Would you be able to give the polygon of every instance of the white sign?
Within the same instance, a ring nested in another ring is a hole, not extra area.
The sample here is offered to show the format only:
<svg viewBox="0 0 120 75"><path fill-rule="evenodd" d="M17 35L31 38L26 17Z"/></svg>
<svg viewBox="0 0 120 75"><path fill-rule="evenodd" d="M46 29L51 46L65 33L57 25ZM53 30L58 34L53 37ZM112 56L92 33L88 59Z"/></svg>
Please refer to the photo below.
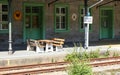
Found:
<svg viewBox="0 0 120 75"><path fill-rule="evenodd" d="M84 23L86 24L87 23L92 24L93 22L93 17L91 16L84 16Z"/></svg>

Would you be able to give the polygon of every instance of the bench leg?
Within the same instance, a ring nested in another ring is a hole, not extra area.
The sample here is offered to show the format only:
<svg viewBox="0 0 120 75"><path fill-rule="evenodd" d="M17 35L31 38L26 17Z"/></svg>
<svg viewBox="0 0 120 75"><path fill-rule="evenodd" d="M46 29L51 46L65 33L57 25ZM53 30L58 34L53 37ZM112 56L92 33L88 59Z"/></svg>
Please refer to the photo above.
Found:
<svg viewBox="0 0 120 75"><path fill-rule="evenodd" d="M27 51L34 50L34 48L29 45L27 47Z"/></svg>
<svg viewBox="0 0 120 75"><path fill-rule="evenodd" d="M27 51L30 51L30 46L28 45L27 47Z"/></svg>
<svg viewBox="0 0 120 75"><path fill-rule="evenodd" d="M45 52L53 52L53 45L51 44L46 44L46 46L45 50L46 48Z"/></svg>
<svg viewBox="0 0 120 75"><path fill-rule="evenodd" d="M57 51L62 51L63 50L63 46L56 46L55 49Z"/></svg>
<svg viewBox="0 0 120 75"><path fill-rule="evenodd" d="M44 47L40 47L36 46L36 52L39 53L43 53L44 51Z"/></svg>

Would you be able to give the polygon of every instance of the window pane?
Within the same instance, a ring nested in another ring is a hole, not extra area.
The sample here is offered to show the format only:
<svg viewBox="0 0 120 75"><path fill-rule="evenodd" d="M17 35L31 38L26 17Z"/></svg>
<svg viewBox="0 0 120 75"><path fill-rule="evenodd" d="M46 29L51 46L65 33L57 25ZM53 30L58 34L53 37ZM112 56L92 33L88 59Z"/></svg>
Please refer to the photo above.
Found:
<svg viewBox="0 0 120 75"><path fill-rule="evenodd" d="M61 23L61 29L65 29L65 23Z"/></svg>
<svg viewBox="0 0 120 75"><path fill-rule="evenodd" d="M3 13L4 11L8 11L8 5L2 5L2 9Z"/></svg>
<svg viewBox="0 0 120 75"><path fill-rule="evenodd" d="M8 24L2 24L2 29L8 29Z"/></svg>
<svg viewBox="0 0 120 75"><path fill-rule="evenodd" d="M61 16L61 23L65 23L65 16Z"/></svg>
<svg viewBox="0 0 120 75"><path fill-rule="evenodd" d="M59 8L56 8L56 12L57 14L60 13Z"/></svg>
<svg viewBox="0 0 120 75"><path fill-rule="evenodd" d="M25 18L26 22L25 21L26 28L30 28L30 15L26 15L26 20Z"/></svg>
<svg viewBox="0 0 120 75"><path fill-rule="evenodd" d="M59 29L60 27L59 28L60 24L58 23L56 23L56 28Z"/></svg>
<svg viewBox="0 0 120 75"><path fill-rule="evenodd" d="M81 14L85 14L85 12L84 8L82 9L81 10Z"/></svg>
<svg viewBox="0 0 120 75"><path fill-rule="evenodd" d="M8 21L8 15L2 15L2 21Z"/></svg>
<svg viewBox="0 0 120 75"><path fill-rule="evenodd" d="M59 16L56 16L56 22L59 23L60 21L60 20Z"/></svg>
<svg viewBox="0 0 120 75"><path fill-rule="evenodd" d="M39 13L39 7L32 7L32 13Z"/></svg>
<svg viewBox="0 0 120 75"><path fill-rule="evenodd" d="M61 8L61 13L64 14L65 14L65 8Z"/></svg>
<svg viewBox="0 0 120 75"><path fill-rule="evenodd" d="M25 10L26 13L31 13L30 7L26 7Z"/></svg>
<svg viewBox="0 0 120 75"><path fill-rule="evenodd" d="M32 20L32 28L39 28L39 17L35 15L33 15Z"/></svg>
<svg viewBox="0 0 120 75"><path fill-rule="evenodd" d="M60 17L58 16L56 16L56 28L59 29L60 27Z"/></svg>
<svg viewBox="0 0 120 75"><path fill-rule="evenodd" d="M83 17L81 17L81 29L82 29L84 24L83 21Z"/></svg>

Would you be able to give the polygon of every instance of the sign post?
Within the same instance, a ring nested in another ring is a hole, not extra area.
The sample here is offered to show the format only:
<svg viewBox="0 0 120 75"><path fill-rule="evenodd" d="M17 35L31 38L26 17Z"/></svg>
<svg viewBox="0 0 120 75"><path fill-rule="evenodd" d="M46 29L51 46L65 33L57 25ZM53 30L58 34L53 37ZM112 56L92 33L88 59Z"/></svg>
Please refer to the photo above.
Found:
<svg viewBox="0 0 120 75"><path fill-rule="evenodd" d="M84 48L87 49L88 49L89 41L89 24L92 24L93 17L90 16L89 9L102 2L104 0L100 0L96 3L88 7L88 1L90 0L84 0L85 14L84 20L85 32L85 39Z"/></svg>
<svg viewBox="0 0 120 75"><path fill-rule="evenodd" d="M85 17L86 16L85 18L84 16L84 21L85 21L87 21L83 23L85 24L84 25L85 29L85 37L84 48L87 49L88 49L88 47L89 41L88 43L89 39L89 23L85 23L88 21L87 20L86 18L88 16L88 3L87 5L88 0L84 0L85 13Z"/></svg>
<svg viewBox="0 0 120 75"><path fill-rule="evenodd" d="M89 24L92 24L93 21L93 17L91 16L84 16L84 20L85 30L85 49L88 49L89 43Z"/></svg>

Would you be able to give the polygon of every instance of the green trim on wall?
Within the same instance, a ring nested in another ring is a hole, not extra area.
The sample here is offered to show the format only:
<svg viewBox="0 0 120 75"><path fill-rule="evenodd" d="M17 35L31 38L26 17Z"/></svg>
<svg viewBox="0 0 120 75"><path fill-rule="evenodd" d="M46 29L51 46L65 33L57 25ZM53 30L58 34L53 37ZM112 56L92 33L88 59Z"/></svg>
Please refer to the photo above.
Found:
<svg viewBox="0 0 120 75"><path fill-rule="evenodd" d="M0 0L0 3L8 3L8 0Z"/></svg>
<svg viewBox="0 0 120 75"><path fill-rule="evenodd" d="M8 33L9 32L9 28L7 29L0 30L0 34ZM8 0L0 0L0 3L7 5L8 5ZM8 22L2 21L2 24L8 24ZM9 12L5 12L3 13L0 9L0 13L7 14ZM9 17L9 16L8 15L8 17ZM9 27L9 26L8 25L8 27Z"/></svg>
<svg viewBox="0 0 120 75"><path fill-rule="evenodd" d="M0 34L8 33L10 31L6 30L0 30Z"/></svg>
<svg viewBox="0 0 120 75"><path fill-rule="evenodd" d="M55 3L54 8L54 31L56 32L60 32L58 33L63 32L69 32L70 30L70 15L69 17L70 13L69 12L70 8L69 4L65 3ZM67 21L66 19L67 23L67 28L62 30L57 30L56 27L56 7L60 7L58 6L67 8L67 13L66 17L67 15Z"/></svg>
<svg viewBox="0 0 120 75"><path fill-rule="evenodd" d="M103 6L99 8L100 12L99 10L99 16L100 14L99 19L99 24L100 28L99 26L100 30L100 39L102 39L102 31L101 28L102 30L101 25L101 10L107 10L111 9L113 11L112 18L112 30L111 28L112 32L111 35L112 33L112 38L114 38L114 8L111 6Z"/></svg>

